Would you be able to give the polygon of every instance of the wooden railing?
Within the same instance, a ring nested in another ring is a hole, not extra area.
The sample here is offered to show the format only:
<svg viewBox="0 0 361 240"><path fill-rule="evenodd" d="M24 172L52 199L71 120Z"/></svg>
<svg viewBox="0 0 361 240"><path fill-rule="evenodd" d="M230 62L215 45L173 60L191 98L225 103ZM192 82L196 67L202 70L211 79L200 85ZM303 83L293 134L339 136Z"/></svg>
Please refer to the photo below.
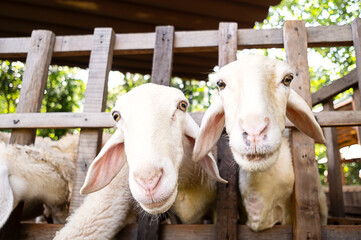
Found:
<svg viewBox="0 0 361 240"><path fill-rule="evenodd" d="M171 26L157 27L155 33L123 34L115 34L111 28L96 28L93 35L71 36L56 36L48 30L34 30L30 38L0 38L0 58L12 60L26 59L26 65L17 113L0 115L0 129L13 129L11 143L28 144L34 142L34 132L36 128L81 128L77 165L77 171L71 203L71 213L79 206L83 199L79 194L79 189L83 182L87 168L98 151L101 138L102 128L114 127L109 113L104 112L107 93L107 79L114 55L129 54L153 54L152 82L169 86L172 69L172 55L177 52L194 52L219 51L219 65L222 66L235 59L237 50L245 48L285 48L288 62L296 67L296 78L293 88L306 99L310 106L319 103L323 103L326 111L317 113L316 116L321 126L326 127L353 125L361 125L361 101L358 88L361 80L361 57L360 49L361 19L356 19L351 25L337 26L323 26L306 28L303 21L287 21L282 29L257 30L253 29L237 29L236 23L221 23L219 30L178 32ZM294 218L292 226L276 226L271 229L258 233L250 231L246 226L237 224L237 173L226 166L232 159L224 137L218 145L221 175L226 175L230 182L227 186L223 185L218 188L217 210L219 219L214 225L161 225L157 223L153 227L141 222L128 226L117 235L115 239L292 239L358 239L361 234L361 227L351 225L330 225L321 227L318 215L317 190L317 171L314 153L314 142L297 131L292 132L292 147L295 170ZM39 113L50 59L63 56L90 56L89 65L89 77L86 90L84 113ZM311 95L309 88L309 77L307 59L307 47L355 46L358 68L330 85ZM62 225L48 224L20 224L20 230L13 223L19 222L19 212L12 213L12 217L0 233L0 239L50 239ZM337 162L337 149L333 140L335 136L333 128L325 128L327 142L330 173L329 177L333 182L330 190L331 214L342 217L342 192L339 175L336 170ZM355 98L359 102L355 111L333 112L330 98L350 87L355 87ZM192 116L199 120L203 115L195 112ZM288 121L287 126L293 127Z"/></svg>

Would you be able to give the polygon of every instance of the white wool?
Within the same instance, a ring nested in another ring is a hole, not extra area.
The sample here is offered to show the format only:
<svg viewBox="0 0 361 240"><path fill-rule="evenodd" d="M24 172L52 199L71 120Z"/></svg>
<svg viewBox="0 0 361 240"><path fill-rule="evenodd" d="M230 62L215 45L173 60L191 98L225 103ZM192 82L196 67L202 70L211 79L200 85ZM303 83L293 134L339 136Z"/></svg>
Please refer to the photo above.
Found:
<svg viewBox="0 0 361 240"><path fill-rule="evenodd" d="M68 155L58 152L31 146L11 145L0 141L0 164L8 169L8 176L1 176L9 179L9 185L4 187L12 191L14 202L11 210L16 207L20 201L27 201L40 200L50 207L59 210L55 217L56 222L64 222L66 215L67 205L70 195L70 190L72 187L72 180L74 173L74 164L68 156ZM1 201L6 202L10 200L3 193Z"/></svg>

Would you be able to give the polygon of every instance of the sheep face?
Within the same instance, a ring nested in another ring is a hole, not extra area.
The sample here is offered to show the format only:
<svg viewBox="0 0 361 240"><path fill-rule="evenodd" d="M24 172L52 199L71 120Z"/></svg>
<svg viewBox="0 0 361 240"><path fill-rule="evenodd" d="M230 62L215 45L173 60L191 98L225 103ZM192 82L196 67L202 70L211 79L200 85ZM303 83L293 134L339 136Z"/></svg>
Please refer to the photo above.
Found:
<svg viewBox="0 0 361 240"><path fill-rule="evenodd" d="M108 176L115 176L126 160L129 166L129 184L132 195L144 210L152 214L162 213L168 210L176 200L177 192L178 172L184 156L186 141L194 142L198 131L198 126L186 112L188 101L180 90L173 88L151 84L145 84L120 97L112 111L112 114L118 129L105 145L89 169L86 180L81 192L86 193L98 190L106 185L113 179ZM218 176L218 170L214 159L208 155L205 159L206 166L211 166L211 175Z"/></svg>
<svg viewBox="0 0 361 240"><path fill-rule="evenodd" d="M258 56L252 58L248 58L233 62L221 69L218 75L218 82L221 86L220 96L223 103L225 115L225 126L230 138L230 145L236 162L244 169L250 171L261 171L270 167L278 159L282 133L285 127L286 109L286 105L290 90L289 83L284 80L292 77L292 70L288 64L284 62L272 60ZM254 71L260 68L260 62L262 67L262 71ZM222 81L226 85L223 89L221 85Z"/></svg>
<svg viewBox="0 0 361 240"><path fill-rule="evenodd" d="M264 171L273 165L279 157L282 135L285 128L286 114L300 130L321 142L324 140L322 132L306 102L289 87L293 77L293 69L287 63L262 56L244 56L220 69L217 83L220 88L220 96L207 111L202 122L200 134L197 138L194 154L196 160L201 154L209 148L206 146L212 146L218 138L224 126L229 136L229 143L235 160L245 171Z"/></svg>

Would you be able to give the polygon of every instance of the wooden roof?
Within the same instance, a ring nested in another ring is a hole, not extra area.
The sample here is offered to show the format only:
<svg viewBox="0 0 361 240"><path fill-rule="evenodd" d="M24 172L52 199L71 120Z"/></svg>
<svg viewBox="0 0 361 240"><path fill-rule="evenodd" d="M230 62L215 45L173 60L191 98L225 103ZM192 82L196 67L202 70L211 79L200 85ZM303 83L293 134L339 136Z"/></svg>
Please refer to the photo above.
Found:
<svg viewBox="0 0 361 240"><path fill-rule="evenodd" d="M69 35L92 34L95 27L112 27L116 33L155 32L155 26L162 25L173 25L176 31L193 30L213 30L218 29L218 23L224 21L237 22L239 28L253 28L255 21L261 21L267 16L269 6L278 4L281 0L154 0L60 0L6 0L1 2L0 13L0 37L30 36L33 29L45 29L53 31L57 35ZM213 68L217 63L217 52L207 52L203 53L174 53L173 74L180 77L203 79L207 78L207 73L211 72ZM113 69L117 70L144 73L151 73L152 55L129 55L115 56L113 62ZM53 59L53 63L88 68L89 57L82 57L62 58L58 57Z"/></svg>

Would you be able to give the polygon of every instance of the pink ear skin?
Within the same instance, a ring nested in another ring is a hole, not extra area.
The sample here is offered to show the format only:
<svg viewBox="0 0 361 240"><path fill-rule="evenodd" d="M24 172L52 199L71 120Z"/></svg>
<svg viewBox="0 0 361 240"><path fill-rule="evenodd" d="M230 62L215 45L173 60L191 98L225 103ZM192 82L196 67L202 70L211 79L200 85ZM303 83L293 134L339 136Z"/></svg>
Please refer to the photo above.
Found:
<svg viewBox="0 0 361 240"><path fill-rule="evenodd" d="M206 111L202 121L199 133L196 139L195 146L193 152L193 160L197 162L204 158L211 150L215 145L220 137L224 127L225 121L224 113L223 104L219 96L212 105Z"/></svg>
<svg viewBox="0 0 361 240"><path fill-rule="evenodd" d="M215 160L211 152L210 151L206 153L206 154L202 159L198 161L198 164L204 169L207 174L218 181L222 183L226 183L228 182L220 177L218 168ZM198 125L196 123L192 118L191 116L187 114L186 123L186 129L185 134L188 141L190 143L191 149L194 147L195 143L195 139L198 133L199 129Z"/></svg>
<svg viewBox="0 0 361 240"><path fill-rule="evenodd" d="M286 114L289 119L296 127L298 129L304 133L308 136L314 139L316 142L324 144L326 142L321 128L317 122L314 116L312 111L304 99L293 90L291 89L287 104L287 109Z"/></svg>
<svg viewBox="0 0 361 240"><path fill-rule="evenodd" d="M90 166L87 173L84 185L81 189L80 194L86 194L97 191L103 188L109 184L112 180L119 172L124 165L126 161L126 156L124 146L124 137L121 131L117 130L104 146L98 155L94 160Z"/></svg>

